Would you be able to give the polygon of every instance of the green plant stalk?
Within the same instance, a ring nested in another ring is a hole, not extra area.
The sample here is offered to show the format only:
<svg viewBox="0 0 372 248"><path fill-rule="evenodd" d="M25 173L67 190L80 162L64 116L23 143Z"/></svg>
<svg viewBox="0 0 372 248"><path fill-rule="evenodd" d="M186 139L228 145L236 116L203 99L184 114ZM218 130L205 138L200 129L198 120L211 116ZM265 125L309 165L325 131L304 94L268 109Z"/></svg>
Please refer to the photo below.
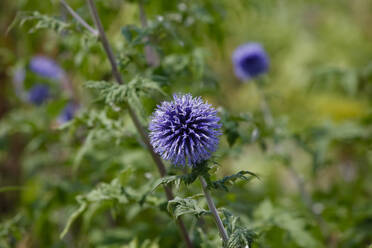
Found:
<svg viewBox="0 0 372 248"><path fill-rule="evenodd" d="M199 177L199 178L201 182L204 194L207 201L208 206L214 218L219 231L221 237L223 241L223 243L225 243L229 240L227 232L223 225L222 221L219 215L215 205L209 191L207 187L207 183L204 177L202 176Z"/></svg>
<svg viewBox="0 0 372 248"><path fill-rule="evenodd" d="M255 87L260 99L260 103L261 111L262 111L265 123L270 127L272 127L274 123L274 122L271 110L267 102L266 96L265 95L260 85L258 84L262 82L253 82L254 87Z"/></svg>
<svg viewBox="0 0 372 248"><path fill-rule="evenodd" d="M312 198L310 194L305 187L305 183L303 179L293 167L292 165L288 165L287 168L291 174L293 179L294 179L299 191L301 197L306 207L313 214L321 229L322 233L327 233L329 229L327 225L322 216L316 213L313 208L313 202ZM263 113L265 122L269 127L273 127L274 122L271 110L269 106L265 95L262 88L257 84L261 82L254 82L254 86L255 86L260 98L261 109Z"/></svg>
<svg viewBox="0 0 372 248"><path fill-rule="evenodd" d="M65 0L60 0L60 2L66 10L70 13L72 17L84 27L95 36L98 36L99 34L97 30L92 27L83 19L69 6Z"/></svg>
<svg viewBox="0 0 372 248"><path fill-rule="evenodd" d="M100 40L102 44L110 62L112 69L112 73L116 80L120 84L124 83L121 75L118 70L118 68L111 48L109 44L101 22L96 8L93 0L87 0L88 5L93 19L96 27L98 29ZM158 155L154 152L145 129L142 126L138 117L128 101L127 103L128 107L130 116L143 141L148 149L158 169L161 176L162 177L166 176L166 170L164 165L162 161ZM190 239L182 219L178 218L177 223L178 227L187 247L192 248L193 246ZM174 197L172 191L168 186L164 186L164 187L168 200L172 200Z"/></svg>
<svg viewBox="0 0 372 248"><path fill-rule="evenodd" d="M148 44L146 44L145 49L145 55L148 66L149 65L154 67L158 66L160 62L159 59L158 55L152 46ZM146 14L144 9L144 5L143 0L139 0L138 3L140 18L141 24L143 28L147 28L148 24ZM146 38L145 36L145 42L151 41L151 38L147 36Z"/></svg>

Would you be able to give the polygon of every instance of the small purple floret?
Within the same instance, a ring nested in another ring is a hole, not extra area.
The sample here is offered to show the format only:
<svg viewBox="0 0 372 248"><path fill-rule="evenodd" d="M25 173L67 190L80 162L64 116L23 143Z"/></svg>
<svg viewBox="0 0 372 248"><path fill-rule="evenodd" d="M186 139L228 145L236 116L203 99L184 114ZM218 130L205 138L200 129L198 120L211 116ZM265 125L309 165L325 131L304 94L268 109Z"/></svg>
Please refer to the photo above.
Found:
<svg viewBox="0 0 372 248"><path fill-rule="evenodd" d="M238 78L242 80L248 80L256 77L268 71L269 63L269 58L262 46L258 43L247 43L240 46L234 51L232 59L233 61L235 73Z"/></svg>
<svg viewBox="0 0 372 248"><path fill-rule="evenodd" d="M59 119L60 123L65 123L73 119L76 112L78 108L79 107L75 104L71 102L67 104L60 115L58 121Z"/></svg>
<svg viewBox="0 0 372 248"><path fill-rule="evenodd" d="M213 152L217 150L219 139L221 125L219 122L220 118L217 115L217 111L209 104L205 102L199 97L194 98L189 94L184 95L174 95L171 102L164 101L161 105L158 105L153 115L149 126L151 143L154 148L155 152L159 154L164 160L169 160L176 165L187 165L194 166L210 158Z"/></svg>
<svg viewBox="0 0 372 248"><path fill-rule="evenodd" d="M39 76L46 77L54 79L58 79L62 76L64 72L63 71L55 61L47 57L38 55L40 56L34 56L31 60L29 66L30 70L39 75Z"/></svg>
<svg viewBox="0 0 372 248"><path fill-rule="evenodd" d="M29 93L29 101L34 104L36 105L40 105L46 101L49 96L49 87L45 85L37 84L30 89L28 95Z"/></svg>

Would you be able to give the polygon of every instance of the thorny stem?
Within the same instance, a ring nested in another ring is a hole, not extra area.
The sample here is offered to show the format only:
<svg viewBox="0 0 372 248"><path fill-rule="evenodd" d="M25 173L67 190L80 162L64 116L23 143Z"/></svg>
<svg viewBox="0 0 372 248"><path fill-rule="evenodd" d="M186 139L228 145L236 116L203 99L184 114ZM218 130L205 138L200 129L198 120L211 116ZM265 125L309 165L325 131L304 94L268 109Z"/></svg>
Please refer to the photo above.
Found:
<svg viewBox="0 0 372 248"><path fill-rule="evenodd" d="M148 44L146 44L145 49L145 53L147 64L154 67L158 65L159 63L159 58L156 52L152 46ZM146 14L144 9L144 5L143 0L139 0L138 4L139 6L139 11L141 23L142 27L145 28L148 26ZM144 38L146 43L151 39L148 36Z"/></svg>
<svg viewBox="0 0 372 248"><path fill-rule="evenodd" d="M228 240L228 235L226 230L223 225L222 221L218 213L215 205L209 191L207 187L207 183L204 177L203 176L199 176L200 179L205 197L207 201L208 206L214 218L219 231L220 235L223 240L223 241L225 244Z"/></svg>
<svg viewBox="0 0 372 248"><path fill-rule="evenodd" d="M77 21L84 27L89 31L95 36L98 36L99 34L97 30L92 27L83 19L69 6L65 0L60 0L61 3L67 10L71 15L73 17L74 17L76 21Z"/></svg>
<svg viewBox="0 0 372 248"><path fill-rule="evenodd" d="M118 70L117 65L113 53L109 44L101 22L96 8L93 0L87 0L88 5L93 19L96 26L98 30L100 39L111 64L113 76L114 76L118 84L122 84L124 83L121 75ZM162 161L158 155L154 152L145 129L144 129L139 120L139 119L131 106L129 102L127 102L130 116L143 141L148 149L158 169L161 176L162 177L166 176L166 170L164 165ZM189 237L186 229L182 219L178 218L177 223L183 238L188 248L192 248L193 246ZM172 191L168 186L164 186L164 187L168 200L172 200L174 197Z"/></svg>

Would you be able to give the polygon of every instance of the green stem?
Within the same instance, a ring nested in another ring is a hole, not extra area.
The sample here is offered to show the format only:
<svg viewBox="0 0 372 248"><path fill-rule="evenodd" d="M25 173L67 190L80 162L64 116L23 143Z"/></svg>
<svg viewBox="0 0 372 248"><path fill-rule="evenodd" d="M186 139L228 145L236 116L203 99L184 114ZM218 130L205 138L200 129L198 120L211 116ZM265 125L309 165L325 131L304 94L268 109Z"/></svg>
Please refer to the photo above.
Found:
<svg viewBox="0 0 372 248"><path fill-rule="evenodd" d="M124 82L122 77L119 71L111 48L104 30L100 19L95 5L93 0L87 0L91 15L98 30L100 39L106 53L110 62L112 69L112 73L116 80L118 84L123 84ZM166 170L164 165L162 161L158 155L154 151L151 144L146 131L140 122L138 117L128 101L127 101L130 116L135 126L152 157L158 169L161 176L162 177L166 176ZM190 239L182 219L178 218L177 223L187 248L192 248L193 246ZM171 188L165 185L164 187L168 201L174 198Z"/></svg>
<svg viewBox="0 0 372 248"><path fill-rule="evenodd" d="M159 59L158 55L152 46L148 44L146 44L145 49L145 55L148 66L149 65L153 67L154 67L158 66L160 62ZM139 0L138 4L139 6L139 10L141 25L143 28L147 28L148 24L147 19L146 12L145 12L143 0ZM148 41L151 41L150 37L148 36L145 37L145 42L148 43Z"/></svg>
<svg viewBox="0 0 372 248"><path fill-rule="evenodd" d="M223 225L222 221L219 215L215 205L209 191L207 187L207 183L204 177L203 176L199 176L200 179L205 197L207 201L208 206L214 218L219 231L220 235L223 240L223 241L225 244L228 240L228 235L226 230Z"/></svg>

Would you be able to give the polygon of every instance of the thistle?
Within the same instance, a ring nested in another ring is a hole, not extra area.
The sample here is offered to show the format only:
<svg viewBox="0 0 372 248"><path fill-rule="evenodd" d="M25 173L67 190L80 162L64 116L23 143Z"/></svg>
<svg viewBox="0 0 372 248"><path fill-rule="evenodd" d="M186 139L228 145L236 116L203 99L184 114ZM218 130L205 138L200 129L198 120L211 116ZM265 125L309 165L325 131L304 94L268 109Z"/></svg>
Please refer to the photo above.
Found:
<svg viewBox="0 0 372 248"><path fill-rule="evenodd" d="M189 94L184 95L174 95L171 102L164 101L161 105L158 105L156 110L153 115L149 126L151 143L155 150L164 160L169 160L176 165L188 165L193 166L210 158L211 154L216 151L218 145L221 125L219 123L220 118L217 115L217 111L209 104L203 101L200 97L194 98Z"/></svg>
<svg viewBox="0 0 372 248"><path fill-rule="evenodd" d="M29 66L30 70L40 76L54 79L58 79L62 77L64 73L63 71L55 61L47 57L39 55L40 56L34 56L31 60Z"/></svg>
<svg viewBox="0 0 372 248"><path fill-rule="evenodd" d="M234 66L235 75L242 80L248 80L256 77L268 71L269 64L269 60L268 56L262 46L258 43L247 43L240 46L234 51L232 58Z"/></svg>
<svg viewBox="0 0 372 248"><path fill-rule="evenodd" d="M40 105L46 101L49 96L49 87L45 85L39 84L37 84L31 88L28 94L28 98L30 102L36 105Z"/></svg>

